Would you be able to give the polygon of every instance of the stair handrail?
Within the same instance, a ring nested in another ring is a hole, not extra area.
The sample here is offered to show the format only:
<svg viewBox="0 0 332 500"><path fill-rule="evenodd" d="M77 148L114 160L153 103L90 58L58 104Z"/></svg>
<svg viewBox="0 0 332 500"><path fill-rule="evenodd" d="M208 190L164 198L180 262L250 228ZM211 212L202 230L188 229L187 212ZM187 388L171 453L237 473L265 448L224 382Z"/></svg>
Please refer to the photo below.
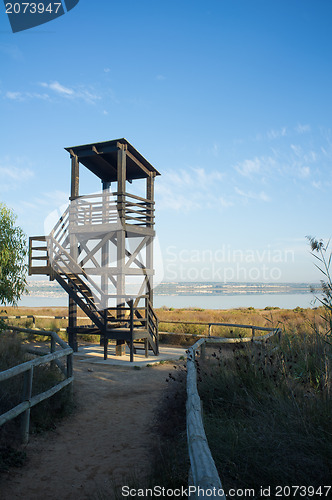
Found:
<svg viewBox="0 0 332 500"><path fill-rule="evenodd" d="M81 279L78 274L72 272L72 271L68 266L68 265L63 259L62 255L58 253L58 258L61 260L64 265L70 272L71 273L65 272L67 278L76 290L80 291L82 293L77 285L74 280L70 277L70 273L75 275L76 278L85 286L86 286L86 282L85 284ZM98 302L97 301L93 301L86 295L84 295L84 298L91 310L94 310L96 314L97 314L101 315L101 311L97 308L98 304ZM54 262L53 267L54 271L58 273L59 274L65 270L60 266L58 262ZM82 274L85 276L89 283L90 283L89 277L86 274L83 270ZM92 286L97 286L94 282ZM65 255L68 257L69 253L68 255Z"/></svg>
<svg viewBox="0 0 332 500"><path fill-rule="evenodd" d="M54 241L64 255L70 260L72 264L78 268L78 273L72 273L75 274L82 274L89 283L90 284L101 294L103 294L102 290L99 287L90 277L86 272L73 258L62 246L60 243L51 236L50 238ZM72 271L64 261L62 260L69 270ZM62 254L58 253L57 255L59 256ZM84 284L82 280L80 281Z"/></svg>
<svg viewBox="0 0 332 500"><path fill-rule="evenodd" d="M153 306L149 298L147 298L146 301L146 309L147 329L156 345L157 353L159 349L158 328L159 320L153 308Z"/></svg>

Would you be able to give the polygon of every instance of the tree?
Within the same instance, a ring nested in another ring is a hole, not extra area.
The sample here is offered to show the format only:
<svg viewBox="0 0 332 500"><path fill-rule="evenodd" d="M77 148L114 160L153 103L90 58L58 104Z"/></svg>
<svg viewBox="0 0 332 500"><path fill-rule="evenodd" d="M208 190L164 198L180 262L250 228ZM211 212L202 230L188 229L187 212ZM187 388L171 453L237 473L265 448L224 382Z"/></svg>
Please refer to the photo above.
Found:
<svg viewBox="0 0 332 500"><path fill-rule="evenodd" d="M27 284L26 280L27 270L27 265L25 261L28 252L25 235L21 228L15 225L16 219L17 218L13 211L4 204L0 202L0 304L5 305L16 305L22 294L27 291Z"/></svg>

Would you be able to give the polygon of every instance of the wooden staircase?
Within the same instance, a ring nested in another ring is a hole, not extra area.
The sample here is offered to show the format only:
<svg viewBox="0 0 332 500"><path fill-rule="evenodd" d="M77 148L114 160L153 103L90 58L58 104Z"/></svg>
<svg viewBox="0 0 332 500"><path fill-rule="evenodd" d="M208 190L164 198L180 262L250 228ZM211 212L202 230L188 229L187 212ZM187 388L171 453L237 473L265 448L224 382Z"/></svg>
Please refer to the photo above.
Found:
<svg viewBox="0 0 332 500"><path fill-rule="evenodd" d="M150 349L157 356L159 352L158 329L158 319L147 296L144 296L145 307L137 307L132 300L126 300L121 306L102 308L101 302L102 290L73 258L67 249L62 246L54 237L54 233L49 237L29 237L30 250L29 255L29 275L44 274L49 276L51 280L56 280L91 321L93 325L77 326L67 328L68 333L85 334L99 334L103 338L104 350L104 359L107 359L107 348L109 340L123 341L129 345L131 362L138 350L144 349L146 357ZM67 228L63 223L64 217L62 217L56 227L62 226L59 239L67 246L69 237L64 234ZM52 259L48 253L51 247ZM39 264L44 260L44 266Z"/></svg>

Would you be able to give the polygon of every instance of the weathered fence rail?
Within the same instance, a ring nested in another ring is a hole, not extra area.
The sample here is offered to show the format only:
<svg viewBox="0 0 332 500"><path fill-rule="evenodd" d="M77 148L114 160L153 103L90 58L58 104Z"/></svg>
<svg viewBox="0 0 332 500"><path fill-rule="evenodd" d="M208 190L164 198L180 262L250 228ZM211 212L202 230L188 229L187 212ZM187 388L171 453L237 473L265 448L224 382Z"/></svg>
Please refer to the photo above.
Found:
<svg viewBox="0 0 332 500"><path fill-rule="evenodd" d="M12 326L8 326L8 330L43 335L51 337L51 353L44 355L44 352L39 352L34 349L28 350L34 354L41 354L41 357L33 359L1 372L0 373L0 383L21 374L24 374L23 387L21 402L10 410L0 415L0 426L22 414L22 423L21 430L23 443L27 443L29 439L30 415L30 409L39 403L49 398L73 382L73 350L53 331L36 330ZM66 378L49 389L32 397L33 379L34 368L50 362L58 364ZM66 367L63 366L59 360L66 357ZM61 348L56 351L56 344Z"/></svg>
<svg viewBox="0 0 332 500"><path fill-rule="evenodd" d="M203 358L205 354L205 346L209 344L222 344L244 342L259 342L264 341L277 334L280 340L281 330L277 328L258 327L254 327L250 325L235 325L223 324L223 326L233 326L245 328L250 328L252 331L251 337L237 338L218 338L209 337L201 338L192 346L187 350L187 402L186 406L187 414L187 435L188 449L191 467L190 475L193 491L193 498L219 498L225 500L226 497L223 491L222 484L211 453L207 440L203 424L202 409L202 404L197 387L196 354L200 348ZM255 337L256 330L269 331L266 334Z"/></svg>
<svg viewBox="0 0 332 500"><path fill-rule="evenodd" d="M0 319L32 319L32 323L33 329L36 329L36 320L39 319L51 319L64 320L68 320L68 316L56 316L34 315L11 315L9 316L0 314ZM84 317L77 317L77 320L87 320L90 318ZM59 331L66 331L66 328L60 328L56 330ZM38 334L40 332L38 331L34 333Z"/></svg>
<svg viewBox="0 0 332 500"><path fill-rule="evenodd" d="M276 330L275 328L242 324L211 322L196 322L176 320L159 320L159 323L166 324L196 325L203 326L208 326L208 334L208 338L212 337L212 327L215 326L227 327L232 328L247 329L251 330L251 337L226 338L226 342L234 342L249 341L253 339L258 331L265 331L270 332ZM192 335L198 337L206 338L207 336L198 334L193 334L182 332L167 332L159 331L159 334L167 334L186 335L184 336Z"/></svg>

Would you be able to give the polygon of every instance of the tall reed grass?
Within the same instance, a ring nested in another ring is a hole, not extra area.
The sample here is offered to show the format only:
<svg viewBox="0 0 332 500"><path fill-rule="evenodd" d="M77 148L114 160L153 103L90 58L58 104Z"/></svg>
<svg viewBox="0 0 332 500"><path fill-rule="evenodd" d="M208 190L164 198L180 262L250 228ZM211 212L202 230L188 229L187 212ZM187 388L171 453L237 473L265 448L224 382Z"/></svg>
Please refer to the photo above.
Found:
<svg viewBox="0 0 332 500"><path fill-rule="evenodd" d="M285 333L280 346L268 341L261 348L254 345L234 346L232 356L225 356L221 350L214 354L215 363L200 364L201 380L199 390L203 402L205 427L211 451L216 463L224 488L254 488L257 492L261 486L311 485L317 488L325 484L331 484L332 474L332 437L330 425L332 406L330 370L332 351L322 335Z"/></svg>

